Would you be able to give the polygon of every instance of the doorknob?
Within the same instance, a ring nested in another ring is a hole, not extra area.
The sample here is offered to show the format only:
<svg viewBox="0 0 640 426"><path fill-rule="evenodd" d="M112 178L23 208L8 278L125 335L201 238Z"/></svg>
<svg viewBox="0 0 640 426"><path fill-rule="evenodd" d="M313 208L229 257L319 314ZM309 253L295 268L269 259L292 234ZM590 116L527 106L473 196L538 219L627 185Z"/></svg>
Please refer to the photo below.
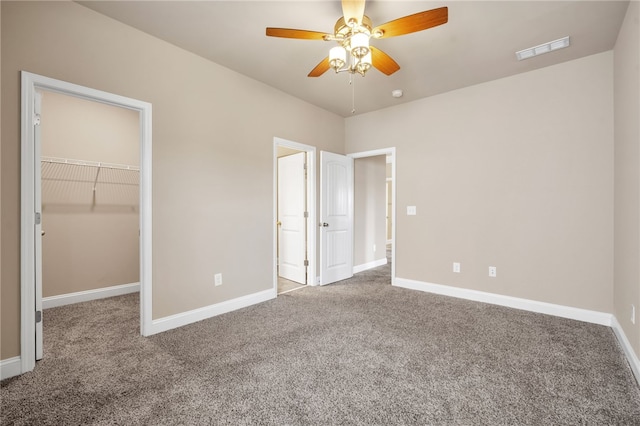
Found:
<svg viewBox="0 0 640 426"><path fill-rule="evenodd" d="M44 236L46 232L45 231L41 231L41 236Z"/></svg>
<svg viewBox="0 0 640 426"><path fill-rule="evenodd" d="M322 225L322 227L329 227L329 224L325 222L323 222Z"/></svg>

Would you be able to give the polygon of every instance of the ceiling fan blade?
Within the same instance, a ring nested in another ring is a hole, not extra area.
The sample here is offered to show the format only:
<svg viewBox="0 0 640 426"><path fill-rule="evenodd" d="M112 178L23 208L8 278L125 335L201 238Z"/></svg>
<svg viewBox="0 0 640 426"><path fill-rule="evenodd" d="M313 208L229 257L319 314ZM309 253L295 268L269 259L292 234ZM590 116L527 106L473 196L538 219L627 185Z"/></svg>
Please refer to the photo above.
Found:
<svg viewBox="0 0 640 426"><path fill-rule="evenodd" d="M344 20L347 25L351 20L355 20L359 25L362 21L364 14L365 4L365 0L342 0L342 5Z"/></svg>
<svg viewBox="0 0 640 426"><path fill-rule="evenodd" d="M372 65L377 69L386 75L390 75L394 73L400 69L400 66L388 55L384 52L377 48L370 46L370 48L372 59Z"/></svg>
<svg viewBox="0 0 640 426"><path fill-rule="evenodd" d="M448 22L448 7L442 7L406 16L383 24L373 29L372 34L376 34L379 30L382 34L379 38L386 38L398 36L428 29Z"/></svg>
<svg viewBox="0 0 640 426"><path fill-rule="evenodd" d="M318 77L320 76L330 69L329 58L330 57L325 57L308 75L308 77Z"/></svg>
<svg viewBox="0 0 640 426"><path fill-rule="evenodd" d="M266 36L299 39L320 40L324 40L326 36L331 36L330 34L319 32L314 31L293 29L281 28L275 28L268 27L266 30Z"/></svg>

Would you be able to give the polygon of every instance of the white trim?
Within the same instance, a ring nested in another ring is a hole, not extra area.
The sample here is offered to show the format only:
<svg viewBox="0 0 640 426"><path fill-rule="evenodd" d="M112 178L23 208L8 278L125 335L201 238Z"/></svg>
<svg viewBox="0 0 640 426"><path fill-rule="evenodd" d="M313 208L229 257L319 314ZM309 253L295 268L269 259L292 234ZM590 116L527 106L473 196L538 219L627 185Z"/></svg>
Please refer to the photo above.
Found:
<svg viewBox="0 0 640 426"><path fill-rule="evenodd" d="M277 179L278 149L279 146L293 149L307 153L307 209L309 213L307 233L307 255L309 263L307 271L307 285L318 285L317 281L312 278L316 276L317 267L316 256L316 241L317 229L315 225L317 208L316 199L316 148L312 146L284 139L278 137L273 137L273 219L272 224L274 224L273 229L273 288L277 295L278 276L277 271L278 260L277 245L277 228L276 224L278 219L277 212L277 205L278 201L277 196L278 183Z"/></svg>
<svg viewBox="0 0 640 426"><path fill-rule="evenodd" d="M469 300L492 304L528 311L556 316L591 323L607 326L612 326L613 315L608 313L601 312L566 306L531 300L491 293L424 282L401 278L396 278L394 285L400 287Z"/></svg>
<svg viewBox="0 0 640 426"><path fill-rule="evenodd" d="M9 358L4 360L0 360L0 380L2 380L20 375L22 372L22 366L21 359L18 355L17 357Z"/></svg>
<svg viewBox="0 0 640 426"><path fill-rule="evenodd" d="M35 368L36 344L35 308L36 304L35 284L36 280L34 263L35 259L35 216L36 208L33 195L34 187L35 165L40 163L34 148L34 103L35 93L39 90L45 90L138 111L140 115L140 291L140 322L141 334L148 335L151 327L152 313L152 171L152 107L150 103L137 100L22 71L21 76L21 244L20 252L21 258L20 279L21 283L20 356L22 374Z"/></svg>
<svg viewBox="0 0 640 426"><path fill-rule="evenodd" d="M353 273L355 274L361 272L381 266L386 265L387 263L387 257L380 259L374 261L359 265L353 267Z"/></svg>
<svg viewBox="0 0 640 426"><path fill-rule="evenodd" d="M391 228L391 240L387 240L387 244L391 243L391 280L392 284L395 284L396 278L396 224L397 220L396 207L397 182L396 175L396 147L389 147L391 148L386 148L361 152L348 154L347 156L355 159L359 158L372 157L382 155L386 155L386 162L391 164L392 197L392 206L391 217L392 223Z"/></svg>
<svg viewBox="0 0 640 426"><path fill-rule="evenodd" d="M638 384L640 385L640 361L638 357L635 353L622 327L615 316L613 316L612 324L612 328L619 342L628 361L632 371Z"/></svg>
<svg viewBox="0 0 640 426"><path fill-rule="evenodd" d="M83 302L123 295L133 293L139 292L140 288L140 283L130 283L102 288L83 291L47 297L43 297L42 302L43 309L45 309Z"/></svg>
<svg viewBox="0 0 640 426"><path fill-rule="evenodd" d="M276 297L276 291L271 289L215 304L162 318L153 320L152 327L152 334L156 334L203 320L260 303L267 301Z"/></svg>

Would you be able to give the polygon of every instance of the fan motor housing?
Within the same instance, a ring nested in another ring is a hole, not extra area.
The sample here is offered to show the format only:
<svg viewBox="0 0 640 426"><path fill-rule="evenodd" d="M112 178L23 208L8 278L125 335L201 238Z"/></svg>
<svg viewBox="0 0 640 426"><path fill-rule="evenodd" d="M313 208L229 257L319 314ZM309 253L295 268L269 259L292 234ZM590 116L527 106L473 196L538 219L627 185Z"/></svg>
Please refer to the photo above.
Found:
<svg viewBox="0 0 640 426"><path fill-rule="evenodd" d="M336 37L340 37L345 38L349 36L353 28L345 22L344 17L340 17L337 21L334 27L334 33ZM360 27L366 30L367 35L371 33L373 26L371 19L368 16L364 15Z"/></svg>

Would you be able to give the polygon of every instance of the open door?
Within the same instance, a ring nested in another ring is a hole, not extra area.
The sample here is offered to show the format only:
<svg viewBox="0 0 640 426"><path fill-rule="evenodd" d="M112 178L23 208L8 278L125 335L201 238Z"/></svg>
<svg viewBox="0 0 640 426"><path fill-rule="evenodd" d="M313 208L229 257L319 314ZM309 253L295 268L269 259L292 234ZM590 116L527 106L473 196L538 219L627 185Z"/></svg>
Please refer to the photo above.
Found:
<svg viewBox="0 0 640 426"><path fill-rule="evenodd" d="M353 213L354 193L353 170L353 159L349 157L332 153L321 151L320 196L320 284L324 285L349 278L353 275Z"/></svg>
<svg viewBox="0 0 640 426"><path fill-rule="evenodd" d="M306 284L306 219L305 215L306 197L306 181L305 176L306 160L306 152L301 152L296 154L278 158L278 223L279 227L278 254L279 263L278 274L282 278L302 284Z"/></svg>
<svg viewBox="0 0 640 426"><path fill-rule="evenodd" d="M35 359L40 361L43 357L43 348L42 287L42 238L44 234L42 227L41 175L41 166L40 162L41 154L41 137L40 122L42 102L42 93L36 90L34 102L34 150L34 194L35 219L34 240L35 262L35 310L36 314L35 335Z"/></svg>

